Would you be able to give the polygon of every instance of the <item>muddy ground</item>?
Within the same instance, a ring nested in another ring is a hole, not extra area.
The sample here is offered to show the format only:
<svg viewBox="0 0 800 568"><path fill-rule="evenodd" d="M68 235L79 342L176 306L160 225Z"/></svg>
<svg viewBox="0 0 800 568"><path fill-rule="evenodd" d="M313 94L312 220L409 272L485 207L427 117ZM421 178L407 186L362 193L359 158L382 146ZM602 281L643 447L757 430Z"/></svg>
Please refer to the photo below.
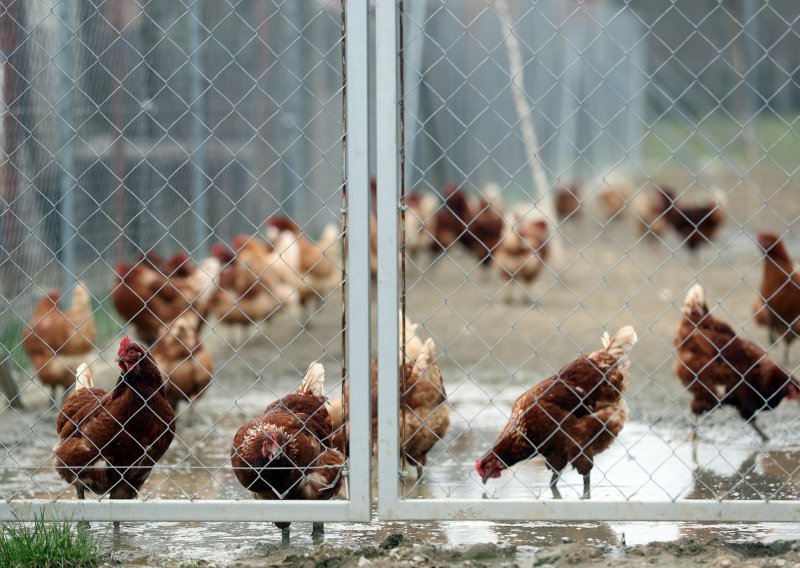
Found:
<svg viewBox="0 0 800 568"><path fill-rule="evenodd" d="M393 535L399 538L388 538L378 546L363 547L348 550L324 547L309 549L264 547L264 556L241 560L233 565L248 566L265 562L271 565L364 567L425 566L503 567L552 566L665 566L678 567L703 565L720 568L753 567L787 567L800 565L800 541L781 541L765 545L730 543L714 540L704 542L688 539L670 543L658 543L636 546L579 543L566 541L559 545L538 548L486 543L453 549L415 542L397 542L402 535Z"/></svg>
<svg viewBox="0 0 800 568"><path fill-rule="evenodd" d="M393 533L378 544L352 547L341 547L325 545L297 547L272 544L257 545L245 555L226 561L149 559L148 565L178 566L184 568L225 566L247 568L259 566L386 568L394 567L441 566L488 567L509 568L565 566L573 567L608 566L639 567L643 566L680 567L705 566L716 568L787 568L800 566L800 541L777 541L765 544L758 543L728 542L714 538L709 540L683 539L673 542L661 542L630 546L623 543L578 542L566 537L558 544L542 546L517 546L505 543L482 543L458 547L443 546L406 539L402 533ZM108 557L105 562L109 565L127 564L121 558Z"/></svg>

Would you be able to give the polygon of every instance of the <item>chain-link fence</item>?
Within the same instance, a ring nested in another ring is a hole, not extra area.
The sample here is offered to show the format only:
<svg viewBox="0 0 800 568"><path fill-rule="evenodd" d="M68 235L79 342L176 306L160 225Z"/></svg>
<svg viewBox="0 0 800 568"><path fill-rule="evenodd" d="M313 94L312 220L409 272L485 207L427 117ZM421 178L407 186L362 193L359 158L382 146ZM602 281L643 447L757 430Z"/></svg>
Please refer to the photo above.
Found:
<svg viewBox="0 0 800 568"><path fill-rule="evenodd" d="M788 348L800 329L800 282L790 259L800 252L796 114L800 105L798 6L790 2L731 1L620 2L615 0L495 2L408 2L378 7L378 173L379 279L400 284L378 292L381 373L399 379L380 383L381 512L387 518L697 519L796 520L799 475L797 354ZM435 342L437 369L433 370L422 346L428 337ZM396 76L380 71L395 60L403 70ZM395 326L398 305L410 323ZM398 249L404 253L397 268L393 260Z"/></svg>
<svg viewBox="0 0 800 568"><path fill-rule="evenodd" d="M2 411L2 516L29 518L42 500L86 519L365 519L370 506L370 398L380 461L380 514L387 518L660 518L797 520L798 468L795 353L780 351L796 336L800 299L790 255L800 249L795 230L800 209L797 189L798 7L792 2L640 2L555 0L375 3L375 123L377 207L371 212L368 196L369 124L367 2L203 2L21 2L1 2L3 191L2 344L7 351L0 377L8 402ZM136 348L120 342L126 333L147 348L169 382L155 394L135 384L143 366ZM378 358L370 368L370 300L378 299ZM262 499L316 500L312 507L264 506ZM153 432L134 427L137 408L148 409ZM136 394L124 414L113 401L117 390ZM143 498L108 507L89 495ZM100 393L75 377L84 360ZM315 360L327 369L323 406ZM82 413L105 419L111 430L91 426ZM311 397L310 410L284 397ZM73 484L86 503L72 509Z"/></svg>
<svg viewBox="0 0 800 568"><path fill-rule="evenodd" d="M3 171L1 288L3 301L3 394L0 475L5 518L36 515L31 503L85 499L80 508L58 509L78 518L159 519L276 518L281 521L362 518L369 515L369 460L349 465L346 455L358 456L368 444L368 428L358 427L349 441L341 425L344 416L368 424L367 395L354 397L353 407L327 411L326 397L337 398L352 375L368 375L369 273L356 259L368 251L367 131L365 51L345 49L346 40L367 44L365 2L205 2L143 2L120 0L97 3L11 0L3 3L0 17ZM341 495L344 500L305 506L259 507L255 500L328 500ZM104 496L158 503L128 502L109 509L96 501ZM351 15L355 29L347 28L345 14ZM197 500L214 506L193 507Z"/></svg>

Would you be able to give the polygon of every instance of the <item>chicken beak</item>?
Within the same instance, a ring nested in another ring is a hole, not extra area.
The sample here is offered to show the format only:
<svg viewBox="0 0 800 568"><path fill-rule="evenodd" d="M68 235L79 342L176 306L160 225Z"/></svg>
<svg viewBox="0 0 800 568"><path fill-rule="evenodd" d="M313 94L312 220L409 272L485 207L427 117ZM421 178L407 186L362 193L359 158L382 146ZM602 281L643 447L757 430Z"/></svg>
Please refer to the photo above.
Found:
<svg viewBox="0 0 800 568"><path fill-rule="evenodd" d="M481 476L482 482L485 486L486 485L489 478L489 474L485 474Z"/></svg>

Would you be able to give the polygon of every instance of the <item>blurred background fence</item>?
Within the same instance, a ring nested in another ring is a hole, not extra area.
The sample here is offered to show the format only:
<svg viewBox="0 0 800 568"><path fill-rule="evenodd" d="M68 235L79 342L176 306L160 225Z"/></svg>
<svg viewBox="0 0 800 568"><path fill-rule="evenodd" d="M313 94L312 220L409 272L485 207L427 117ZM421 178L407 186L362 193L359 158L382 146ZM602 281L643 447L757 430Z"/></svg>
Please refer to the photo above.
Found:
<svg viewBox="0 0 800 568"><path fill-rule="evenodd" d="M800 36L795 32L800 6L792 1L763 2L758 0L677 0L670 2L599 0L545 0L510 3L515 34L520 40L526 94L531 103L543 161L551 179L588 180L620 167L650 176L674 162L693 168L700 162L700 174L709 173L714 166L726 166L743 156L755 161L761 133L771 154L786 152L794 143L775 134L792 125L800 103ZM406 2L404 32L406 156L414 165L405 172L409 188L424 182L436 188L446 181L467 182L477 187L510 176L517 191L530 192L533 184L526 166L527 154L517 128L507 52L496 10L484 2Z"/></svg>
<svg viewBox="0 0 800 568"><path fill-rule="evenodd" d="M4 150L2 168L2 273L0 279L7 323L15 313L26 319L34 299L53 285L68 289L77 278L88 281L98 297L113 284L109 276L116 263L143 251L171 252L186 249L200 259L214 241L260 230L266 217L279 209L297 219L311 233L340 218L342 166L342 66L340 2L251 1L237 2L112 0L101 2L3 1L0 34L3 55L0 136Z"/></svg>
<svg viewBox="0 0 800 568"><path fill-rule="evenodd" d="M0 46L3 52L0 136L2 140L2 292L5 302L29 307L30 278L40 286L106 277L107 267L139 250L189 250L199 257L215 239L258 228L269 213L282 209L314 231L338 216L341 169L341 66L339 1L145 2L114 0L98 3L3 0L0 21ZM793 141L782 136L800 105L800 37L794 32L800 8L795 2L684 0L673 2L544 0L514 3L512 10L524 62L525 83L549 176L554 180L596 177L622 166L650 176L674 162L710 174L716 166L757 161L759 143L767 145L772 161L794 157ZM483 1L431 2L407 2L404 27L405 119L408 158L407 186L439 188L444 181L482 185L510 177L506 195L533 191L524 145L517 131L501 26Z"/></svg>

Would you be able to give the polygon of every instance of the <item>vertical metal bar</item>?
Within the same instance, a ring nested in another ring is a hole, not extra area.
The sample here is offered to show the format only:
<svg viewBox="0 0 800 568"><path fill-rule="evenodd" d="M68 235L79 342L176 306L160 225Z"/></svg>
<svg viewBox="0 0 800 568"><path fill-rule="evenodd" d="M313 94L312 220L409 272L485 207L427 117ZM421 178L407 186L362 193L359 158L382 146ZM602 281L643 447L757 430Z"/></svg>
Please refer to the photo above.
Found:
<svg viewBox="0 0 800 568"><path fill-rule="evenodd" d="M301 172L306 158L301 126L306 105L305 100L305 91L302 87L302 73L304 37L297 30L304 30L303 13L303 2L291 1L283 3L280 9L287 11L285 17L288 23L281 26L285 62L283 67L285 91L282 103L282 123L287 147L283 149L282 161L285 167L285 193L282 207L289 216L298 219L298 203L301 196L304 182Z"/></svg>
<svg viewBox="0 0 800 568"><path fill-rule="evenodd" d="M758 62L758 46L757 41L758 31L757 12L754 0L743 0L743 23L744 45L746 68L745 79L747 86L747 98L750 122L757 115L761 107L760 101L761 97L758 84L755 68Z"/></svg>
<svg viewBox="0 0 800 568"><path fill-rule="evenodd" d="M346 84L345 117L347 128L346 142L347 202L347 301L349 378L351 382L350 409L350 502L352 513L365 521L370 520L371 498L371 430L370 355L371 351L370 328L371 314L370 297L371 279L369 258L370 236L369 148L368 77L368 15L367 0L345 0L345 62L347 71Z"/></svg>
<svg viewBox="0 0 800 568"><path fill-rule="evenodd" d="M26 67L25 55L22 45L26 39L21 28L24 22L25 8L21 3L10 0L1 0L0 5L0 47L4 55L2 93L4 114L2 118L4 130L3 151L4 149L3 165L4 200L7 208L2 213L3 228L3 248L9 259L16 254L21 238L20 224L17 212L18 205L17 199L22 181L21 171L22 165L20 156L22 143L21 128L22 115L21 110L22 80ZM3 257L2 292L5 297L15 296L27 283L27 279L18 262L6 262Z"/></svg>
<svg viewBox="0 0 800 568"><path fill-rule="evenodd" d="M398 214L399 147L398 96L399 68L398 49L398 10L395 1L377 2L376 15L376 99L377 173L378 189L377 200L378 246L377 306L378 312L378 409L379 517L391 512L398 498L399 445L398 430L399 397L397 380L398 376Z"/></svg>
<svg viewBox="0 0 800 568"><path fill-rule="evenodd" d="M191 183L191 194L193 206L193 247L193 254L199 258L204 256L207 251L208 219L206 164L206 149L203 131L207 116L206 109L206 98L204 94L204 81L201 33L204 0L196 0L189 8L189 31L191 79L190 107L193 107L191 125L192 172Z"/></svg>
<svg viewBox="0 0 800 568"><path fill-rule="evenodd" d="M420 107L423 59L424 53L424 23L426 12L426 2L413 1L407 6L408 16L404 18L404 28L405 38L403 48L405 53L402 73L404 78L403 98L405 109L403 120L404 124L404 142L406 159L410 160L411 166L404 171L406 189L414 189L421 180L421 171L418 166L417 159L418 138L420 131Z"/></svg>
<svg viewBox="0 0 800 568"><path fill-rule="evenodd" d="M72 40L74 32L73 15L75 4L63 2L58 5L60 22L59 27L61 39L59 51L56 58L57 64L61 71L60 78L62 96L58 110L61 141L61 146L57 158L59 166L59 186L61 209L60 231L62 275L62 291L66 294L71 290L77 278L76 273L77 222L75 210L75 161L73 140L75 135L73 109L73 94L75 73Z"/></svg>

